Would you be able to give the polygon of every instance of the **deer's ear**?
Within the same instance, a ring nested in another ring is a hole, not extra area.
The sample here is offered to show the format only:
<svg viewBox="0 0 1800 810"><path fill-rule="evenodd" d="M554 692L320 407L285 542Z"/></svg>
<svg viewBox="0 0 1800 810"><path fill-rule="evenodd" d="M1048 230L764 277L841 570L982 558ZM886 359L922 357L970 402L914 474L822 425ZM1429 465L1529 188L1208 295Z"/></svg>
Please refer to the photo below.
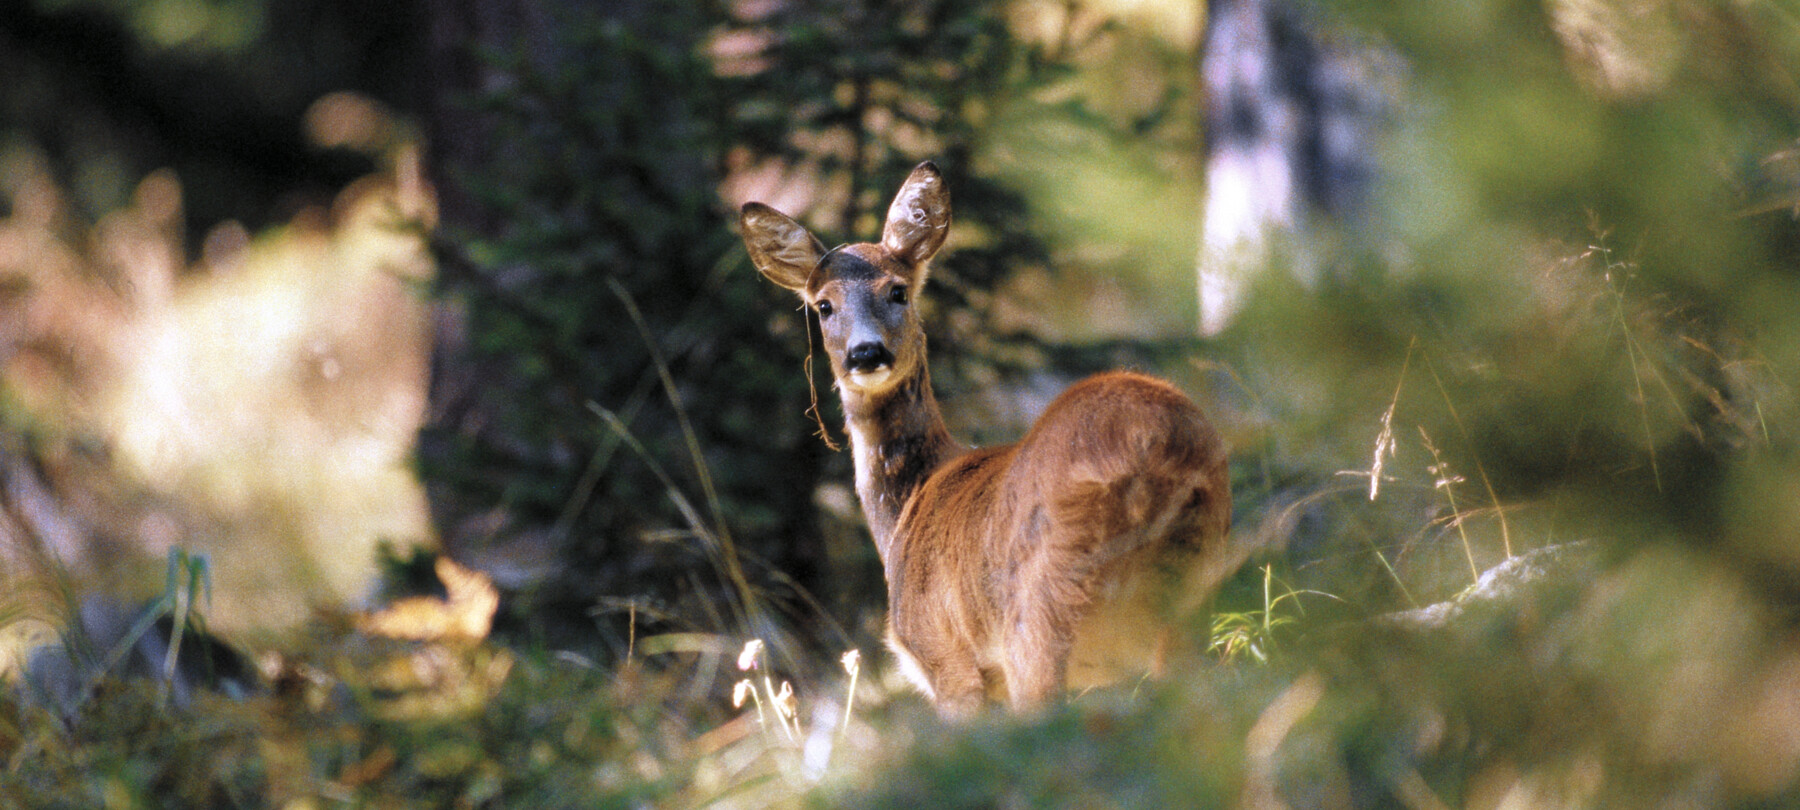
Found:
<svg viewBox="0 0 1800 810"><path fill-rule="evenodd" d="M889 209L882 237L882 245L897 256L915 265L923 265L939 250L946 238L950 221L950 199L942 177L934 163L927 161L915 167L898 192Z"/></svg>
<svg viewBox="0 0 1800 810"><path fill-rule="evenodd" d="M823 245L799 223L767 205L751 201L743 206L740 216L741 232L751 260L761 274L777 285L804 295L809 278L825 251Z"/></svg>

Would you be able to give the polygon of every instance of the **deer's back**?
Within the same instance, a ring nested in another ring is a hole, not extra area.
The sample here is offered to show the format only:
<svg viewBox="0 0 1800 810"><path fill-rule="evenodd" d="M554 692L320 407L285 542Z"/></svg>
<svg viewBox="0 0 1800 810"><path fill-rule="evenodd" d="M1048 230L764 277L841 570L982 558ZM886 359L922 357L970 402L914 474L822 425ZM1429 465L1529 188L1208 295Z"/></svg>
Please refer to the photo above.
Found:
<svg viewBox="0 0 1800 810"><path fill-rule="evenodd" d="M1112 483L1132 477L1188 474L1200 470L1223 469L1225 454L1221 441L1201 410L1181 390L1157 378L1131 372L1117 371L1094 375L1076 383L1053 401L1020 444L1010 473L1016 487L1044 490L1090 483Z"/></svg>

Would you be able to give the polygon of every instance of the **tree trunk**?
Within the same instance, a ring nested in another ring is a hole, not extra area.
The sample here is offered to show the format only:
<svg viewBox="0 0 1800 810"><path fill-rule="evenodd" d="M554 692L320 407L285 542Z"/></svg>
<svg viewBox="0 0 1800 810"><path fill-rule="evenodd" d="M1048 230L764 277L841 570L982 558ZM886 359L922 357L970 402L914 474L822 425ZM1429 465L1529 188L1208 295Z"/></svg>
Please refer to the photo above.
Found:
<svg viewBox="0 0 1800 810"><path fill-rule="evenodd" d="M1207 199L1204 210L1198 274L1202 334L1215 334L1228 326L1258 274L1283 267L1308 286L1316 282L1328 262L1322 246L1363 226L1375 172L1375 143L1385 112L1384 67L1391 57L1372 48L1344 42L1287 0L1213 0L1208 7L1201 68L1205 97Z"/></svg>

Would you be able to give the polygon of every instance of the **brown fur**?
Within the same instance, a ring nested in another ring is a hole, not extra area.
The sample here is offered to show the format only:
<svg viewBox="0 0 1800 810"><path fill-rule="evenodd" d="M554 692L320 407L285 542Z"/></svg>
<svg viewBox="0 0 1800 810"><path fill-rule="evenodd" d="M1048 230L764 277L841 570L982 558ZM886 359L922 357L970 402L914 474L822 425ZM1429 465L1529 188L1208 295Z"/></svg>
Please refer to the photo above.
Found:
<svg viewBox="0 0 1800 810"><path fill-rule="evenodd" d="M1038 708L1069 688L1158 668L1174 621L1192 617L1219 578L1231 512L1226 448L1197 405L1167 382L1126 371L1088 377L1057 397L1019 444L976 450L965 448L948 435L930 387L922 325L911 303L949 226L949 199L934 165L916 168L893 202L881 242L853 245L829 252L801 226L765 205L748 203L740 220L752 260L763 274L821 311L821 326L852 436L860 497L885 568L889 589L889 643L910 675L945 714L968 715L992 697L1017 709ZM881 363L853 362L858 346L883 348Z"/></svg>

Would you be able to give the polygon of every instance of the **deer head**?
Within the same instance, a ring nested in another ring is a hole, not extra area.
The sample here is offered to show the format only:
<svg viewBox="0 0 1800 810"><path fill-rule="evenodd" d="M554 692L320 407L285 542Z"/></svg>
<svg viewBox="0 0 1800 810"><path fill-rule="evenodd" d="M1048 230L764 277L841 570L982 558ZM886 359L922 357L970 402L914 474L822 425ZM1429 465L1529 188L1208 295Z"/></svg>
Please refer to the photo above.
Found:
<svg viewBox="0 0 1800 810"><path fill-rule="evenodd" d="M848 392L875 394L917 374L926 363L923 331L914 302L928 275L928 263L945 241L950 219L949 195L936 165L925 161L911 172L890 206L880 242L850 244L830 250L795 220L764 204L751 201L742 208L740 223L752 263L771 282L793 291L817 313L835 379Z"/></svg>

